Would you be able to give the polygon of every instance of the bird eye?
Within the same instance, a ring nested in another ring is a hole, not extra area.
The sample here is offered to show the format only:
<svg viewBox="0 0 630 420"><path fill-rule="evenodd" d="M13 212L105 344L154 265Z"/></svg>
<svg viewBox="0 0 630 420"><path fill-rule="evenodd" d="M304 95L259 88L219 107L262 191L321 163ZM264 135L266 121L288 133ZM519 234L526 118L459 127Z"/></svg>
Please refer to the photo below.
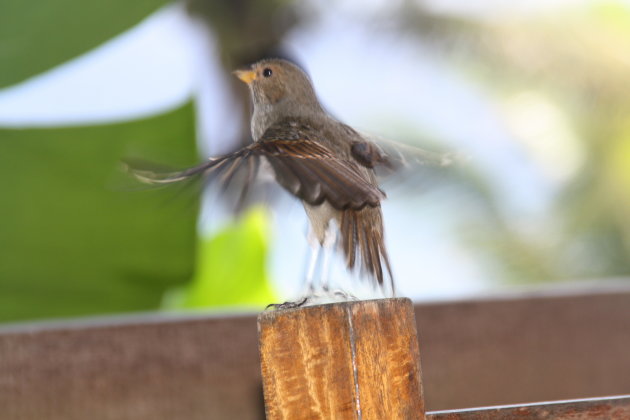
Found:
<svg viewBox="0 0 630 420"><path fill-rule="evenodd" d="M263 71L263 76L266 77L270 77L272 74L272 70L269 68L265 68Z"/></svg>

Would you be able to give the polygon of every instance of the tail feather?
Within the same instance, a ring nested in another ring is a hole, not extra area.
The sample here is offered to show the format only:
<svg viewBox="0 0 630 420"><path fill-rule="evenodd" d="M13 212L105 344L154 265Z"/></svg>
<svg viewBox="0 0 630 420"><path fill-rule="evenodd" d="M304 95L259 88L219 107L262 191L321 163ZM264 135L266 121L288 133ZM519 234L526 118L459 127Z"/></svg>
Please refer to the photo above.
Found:
<svg viewBox="0 0 630 420"><path fill-rule="evenodd" d="M394 283L388 256L386 250L384 241L382 215L380 207L366 207L360 210L347 209L342 212L340 223L341 239L341 246L346 258L347 269L354 269L358 259L360 271L366 274L382 288L385 274L383 264L391 281L392 292L394 292Z"/></svg>
<svg viewBox="0 0 630 420"><path fill-rule="evenodd" d="M343 252L346 257L346 264L349 270L354 269L356 260L356 251L355 251L357 240L357 236L356 223L353 218L350 211L342 212L340 227L341 237L341 244Z"/></svg>

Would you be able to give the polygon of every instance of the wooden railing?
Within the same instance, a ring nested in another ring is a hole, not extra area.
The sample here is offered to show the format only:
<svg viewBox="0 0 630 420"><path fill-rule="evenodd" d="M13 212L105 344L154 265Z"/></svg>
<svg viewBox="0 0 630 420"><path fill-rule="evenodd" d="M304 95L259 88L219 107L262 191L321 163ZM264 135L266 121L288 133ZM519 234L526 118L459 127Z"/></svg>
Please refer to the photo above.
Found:
<svg viewBox="0 0 630 420"><path fill-rule="evenodd" d="M32 420L113 419L157 420L168 419L261 419L265 416L258 344L256 315L203 315L185 316L148 314L126 317L108 317L96 319L8 325L0 327L0 419ZM426 417L430 419L474 419L549 418L624 419L630 416L630 388L630 287L624 289L567 294L508 297L480 300L415 305L414 312L418 334ZM466 408L507 404L512 406L482 409ZM545 403L540 402L571 399L569 402ZM576 401L572 399L596 398L600 399Z"/></svg>

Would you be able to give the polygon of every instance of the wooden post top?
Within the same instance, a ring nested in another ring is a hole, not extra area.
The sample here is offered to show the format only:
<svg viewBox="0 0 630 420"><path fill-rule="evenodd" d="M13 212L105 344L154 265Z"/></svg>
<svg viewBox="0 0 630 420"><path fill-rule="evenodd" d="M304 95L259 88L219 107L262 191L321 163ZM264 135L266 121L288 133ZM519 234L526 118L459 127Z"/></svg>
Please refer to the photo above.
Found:
<svg viewBox="0 0 630 420"><path fill-rule="evenodd" d="M265 405L267 419L424 419L424 403L422 391L419 351L414 313L411 301L405 298L344 302L284 310L268 311L259 315L258 324Z"/></svg>

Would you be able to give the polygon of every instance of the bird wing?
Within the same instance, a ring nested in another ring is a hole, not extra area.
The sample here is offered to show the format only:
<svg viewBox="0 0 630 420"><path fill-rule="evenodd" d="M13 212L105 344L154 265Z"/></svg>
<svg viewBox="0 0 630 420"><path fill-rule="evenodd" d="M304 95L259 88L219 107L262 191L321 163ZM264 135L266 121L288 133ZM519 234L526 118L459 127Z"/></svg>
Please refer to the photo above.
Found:
<svg viewBox="0 0 630 420"><path fill-rule="evenodd" d="M302 138L294 140L272 139L266 138L257 143L257 148L265 157L273 169L276 179L286 190L308 203L316 206L327 200L335 209L360 209L366 206L374 207L379 205L381 199L385 197L384 193L376 186L370 183L360 171L355 163L338 157L319 142Z"/></svg>
<svg viewBox="0 0 630 420"><path fill-rule="evenodd" d="M363 140L353 142L351 148L351 152L354 158L362 165L367 167L376 169L379 176L387 175L405 169L412 169L427 166L440 167L452 165L454 162L462 160L461 156L451 153L443 153L430 151L419 147L378 137L364 133L359 134Z"/></svg>
<svg viewBox="0 0 630 420"><path fill-rule="evenodd" d="M132 166L128 168L135 178L147 184L158 185L176 183L203 175L209 182L219 182L225 190L236 177L243 179L241 196L245 195L249 186L256 178L263 163L267 162L271 168L277 182L293 195L312 205L317 205L326 200L336 209L361 209L366 206L376 207L385 196L378 187L370 183L361 173L356 163L337 157L327 148L313 137L313 133L308 133L303 130L291 130L289 135L285 129L270 130L259 141L230 154L212 158L196 166L179 171L163 172L142 169Z"/></svg>

